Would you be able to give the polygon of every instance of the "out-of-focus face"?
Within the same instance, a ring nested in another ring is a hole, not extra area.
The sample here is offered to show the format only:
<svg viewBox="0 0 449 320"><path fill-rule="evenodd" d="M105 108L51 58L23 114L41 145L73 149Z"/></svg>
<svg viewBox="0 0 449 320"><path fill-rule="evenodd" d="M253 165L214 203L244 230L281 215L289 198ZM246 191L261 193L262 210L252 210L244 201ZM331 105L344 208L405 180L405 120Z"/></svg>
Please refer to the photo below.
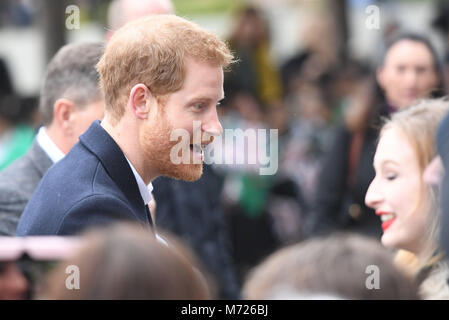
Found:
<svg viewBox="0 0 449 320"><path fill-rule="evenodd" d="M422 248L426 230L429 224L430 200L422 179L422 171L419 166L418 159L415 151L406 136L398 128L390 128L385 131L381 137L375 154L374 165L377 174L370 185L366 195L365 202L368 206L374 209L382 222L383 235L381 239L383 246L405 249L418 254Z"/></svg>
<svg viewBox="0 0 449 320"><path fill-rule="evenodd" d="M82 108L76 108L72 111L73 125L72 129L73 131L73 145L77 143L79 136L83 134L95 120L102 120L104 116L104 99L99 100L88 104Z"/></svg>
<svg viewBox="0 0 449 320"><path fill-rule="evenodd" d="M203 150L206 144L212 141L209 137L222 135L222 127L217 116L217 103L224 98L223 83L223 69L219 66L212 66L206 63L202 63L189 59L186 64L186 75L183 86L180 90L170 94L164 104L158 103L158 107L150 110L150 115L140 134L140 143L145 154L145 166L156 168L159 174L187 181L194 181L200 178L202 174ZM170 134L176 129L181 129L190 137L186 140L181 138L175 141L170 141ZM187 157L189 163L174 164L173 158L174 154ZM201 124L194 134L194 121ZM172 153L172 149L177 151Z"/></svg>
<svg viewBox="0 0 449 320"><path fill-rule="evenodd" d="M388 103L398 108L402 108L410 106L416 100L428 96L431 91L437 87L439 80L435 70L435 62L429 49L423 43L411 40L400 40L389 49L385 57L383 66L377 72L377 78L380 85L385 93Z"/></svg>
<svg viewBox="0 0 449 320"><path fill-rule="evenodd" d="M18 300L25 299L26 297L29 285L28 282L22 273L18 268L14 262L0 262L0 300Z"/></svg>

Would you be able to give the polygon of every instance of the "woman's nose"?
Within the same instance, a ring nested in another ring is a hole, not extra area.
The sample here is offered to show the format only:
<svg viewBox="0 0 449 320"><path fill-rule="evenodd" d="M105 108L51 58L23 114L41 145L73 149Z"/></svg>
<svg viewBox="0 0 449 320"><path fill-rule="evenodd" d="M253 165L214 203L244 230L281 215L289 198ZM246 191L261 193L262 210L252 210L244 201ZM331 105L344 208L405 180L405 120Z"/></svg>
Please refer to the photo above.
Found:
<svg viewBox="0 0 449 320"><path fill-rule="evenodd" d="M383 199L382 195L379 191L375 182L375 180L373 180L370 185L365 196L365 204L369 207L373 208L374 209L380 204Z"/></svg>

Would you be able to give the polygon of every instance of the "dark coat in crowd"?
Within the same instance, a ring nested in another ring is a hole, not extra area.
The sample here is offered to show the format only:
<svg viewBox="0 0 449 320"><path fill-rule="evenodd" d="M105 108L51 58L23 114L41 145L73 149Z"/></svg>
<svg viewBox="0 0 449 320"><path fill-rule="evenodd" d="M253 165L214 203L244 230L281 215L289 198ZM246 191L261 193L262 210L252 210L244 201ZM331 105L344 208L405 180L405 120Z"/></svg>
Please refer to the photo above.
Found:
<svg viewBox="0 0 449 320"><path fill-rule="evenodd" d="M32 146L24 156L16 161L4 170L0 172L0 235L5 236L15 236L17 225L20 217L33 193L43 176L53 163L45 152L35 140Z"/></svg>
<svg viewBox="0 0 449 320"><path fill-rule="evenodd" d="M138 186L132 171L122 151L116 143L101 126L99 121L95 121L85 133L80 136L80 140L64 158L53 166L47 171L25 209L19 222L17 230L17 236L42 235L73 235L83 231L87 228L125 220L139 222L149 228L150 218L147 210L139 191Z"/></svg>
<svg viewBox="0 0 449 320"><path fill-rule="evenodd" d="M356 135L343 125L339 125L336 129L334 140L324 159L314 202L307 223L305 233L309 236L316 236L338 231L346 231L355 232L365 235L380 238L381 234L381 221L375 214L374 210L365 205L365 196L369 186L375 175L373 164L382 117L388 116L390 110L386 104L382 104L377 114L373 116L365 130Z"/></svg>
<svg viewBox="0 0 449 320"><path fill-rule="evenodd" d="M223 210L220 204L221 182L210 166L204 164L202 177L196 182L187 182L164 177L157 178L153 183L154 188L153 194L157 203L156 212L156 224L158 228L166 229L182 238L192 247L208 272L213 276L216 281L219 297L225 299L240 299L239 290L231 250L231 243Z"/></svg>

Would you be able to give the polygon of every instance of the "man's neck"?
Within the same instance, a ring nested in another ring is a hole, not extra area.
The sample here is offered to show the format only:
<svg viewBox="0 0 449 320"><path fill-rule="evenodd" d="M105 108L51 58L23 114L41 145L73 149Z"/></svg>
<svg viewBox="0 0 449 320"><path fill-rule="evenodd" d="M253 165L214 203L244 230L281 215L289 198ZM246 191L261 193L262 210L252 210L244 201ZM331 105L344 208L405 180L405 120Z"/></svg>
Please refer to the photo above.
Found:
<svg viewBox="0 0 449 320"><path fill-rule="evenodd" d="M45 131L48 136L52 141L58 148L60 150L65 154L69 152L71 148L64 137L53 124L49 124L51 125L45 127Z"/></svg>
<svg viewBox="0 0 449 320"><path fill-rule="evenodd" d="M106 117L101 123L101 125L104 129L118 145L126 157L132 164L146 185L148 185L151 181L157 177L157 173L146 166L144 160L143 151L140 146L139 141L139 134L137 126L134 124L128 124L125 119L122 118L116 125L112 125Z"/></svg>

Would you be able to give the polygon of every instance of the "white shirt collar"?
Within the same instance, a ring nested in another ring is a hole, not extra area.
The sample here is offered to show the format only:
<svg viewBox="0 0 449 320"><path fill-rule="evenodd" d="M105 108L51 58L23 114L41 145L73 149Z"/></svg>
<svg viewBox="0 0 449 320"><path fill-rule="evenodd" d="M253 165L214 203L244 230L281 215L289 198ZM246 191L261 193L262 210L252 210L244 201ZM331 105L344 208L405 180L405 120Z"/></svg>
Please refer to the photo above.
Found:
<svg viewBox="0 0 449 320"><path fill-rule="evenodd" d="M151 182L147 185L146 186L143 180L134 167L127 157L125 155L125 157L129 164L135 177L142 198L144 202L144 204L148 204L153 198L151 193L153 189L153 186Z"/></svg>
<svg viewBox="0 0 449 320"><path fill-rule="evenodd" d="M54 163L55 163L62 159L65 155L56 145L51 139L46 132L45 127L41 127L38 132L36 139L37 139L37 142L44 151L49 157L52 161Z"/></svg>
<svg viewBox="0 0 449 320"><path fill-rule="evenodd" d="M56 145L51 139L46 132L45 127L41 127L38 132L36 137L37 141L40 146L49 157L53 163L55 163L62 159L65 155ZM129 160L125 157L129 164L135 177L140 193L145 204L148 204L152 199L152 194L153 186L151 183L147 186L134 167Z"/></svg>

